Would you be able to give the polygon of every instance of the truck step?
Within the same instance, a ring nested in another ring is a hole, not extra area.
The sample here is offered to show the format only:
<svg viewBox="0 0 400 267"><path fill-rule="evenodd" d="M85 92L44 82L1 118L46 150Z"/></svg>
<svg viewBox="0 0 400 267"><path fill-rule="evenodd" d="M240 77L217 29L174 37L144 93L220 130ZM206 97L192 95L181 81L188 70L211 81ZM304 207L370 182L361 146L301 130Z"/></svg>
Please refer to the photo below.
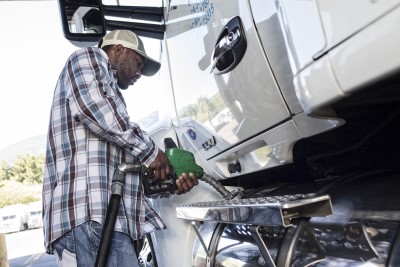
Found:
<svg viewBox="0 0 400 267"><path fill-rule="evenodd" d="M308 194L300 194L272 196L252 198L212 201L194 203L181 205L176 208L177 217L181 219L193 221L208 221L237 224L237 223L244 224L265 226L280 225L287 227L292 225L290 221L294 218L307 217L324 217L332 214L332 205L329 195L318 195L313 192Z"/></svg>

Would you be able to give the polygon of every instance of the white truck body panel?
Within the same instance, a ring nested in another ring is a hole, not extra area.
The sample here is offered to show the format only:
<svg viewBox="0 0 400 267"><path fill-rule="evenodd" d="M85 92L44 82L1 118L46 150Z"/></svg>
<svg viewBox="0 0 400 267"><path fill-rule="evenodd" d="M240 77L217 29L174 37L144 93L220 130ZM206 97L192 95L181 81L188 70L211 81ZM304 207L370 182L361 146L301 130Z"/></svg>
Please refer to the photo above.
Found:
<svg viewBox="0 0 400 267"><path fill-rule="evenodd" d="M170 60L177 115L185 118L184 109L192 104L199 105L198 100L204 97L206 101L213 97L220 98L223 103L215 115L228 107L233 117L222 127L213 127L212 122L215 118L214 114L197 119L210 130L209 136L203 136L210 138L214 135L224 141L205 151L200 145L195 148L206 158L210 158L236 144L288 118L289 113L261 47L257 34L253 25L247 2L243 1L232 2L227 6L225 1L203 1L198 4L177 4L183 1L171 1L170 5L175 7L168 16L166 36ZM216 41L226 22L234 16L240 16L246 34L247 44L247 51L258 51L254 53L246 53L237 67L229 73L218 75L210 73L211 65L211 57ZM208 139L194 140L201 145ZM201 25L202 20L207 20L207 24ZM196 9L197 5L205 10ZM211 14L207 17L207 12Z"/></svg>

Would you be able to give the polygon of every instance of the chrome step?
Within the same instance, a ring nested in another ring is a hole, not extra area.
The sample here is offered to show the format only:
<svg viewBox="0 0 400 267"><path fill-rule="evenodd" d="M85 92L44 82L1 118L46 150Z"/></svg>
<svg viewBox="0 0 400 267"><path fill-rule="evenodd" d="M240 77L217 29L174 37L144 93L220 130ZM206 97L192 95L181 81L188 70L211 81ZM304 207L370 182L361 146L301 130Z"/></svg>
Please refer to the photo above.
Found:
<svg viewBox="0 0 400 267"><path fill-rule="evenodd" d="M305 194L285 195L251 198L227 200L201 202L190 204L186 204L176 207L177 218L193 221L208 221L237 224L235 223L265 226L276 225L281 225L286 227L290 226L292 218L307 217L324 217L332 214L332 205L329 195L316 195L315 193Z"/></svg>

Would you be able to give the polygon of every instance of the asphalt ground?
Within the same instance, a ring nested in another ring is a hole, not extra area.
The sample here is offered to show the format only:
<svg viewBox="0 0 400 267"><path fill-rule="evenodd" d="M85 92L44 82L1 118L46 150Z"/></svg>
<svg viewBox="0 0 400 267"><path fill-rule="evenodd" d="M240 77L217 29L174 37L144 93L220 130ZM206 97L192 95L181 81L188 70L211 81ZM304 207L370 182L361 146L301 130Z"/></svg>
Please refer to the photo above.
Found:
<svg viewBox="0 0 400 267"><path fill-rule="evenodd" d="M10 233L5 235L7 250L7 256L10 267L57 267L54 255L49 255L45 253L43 242L43 231L41 227L36 229L27 230L14 233Z"/></svg>

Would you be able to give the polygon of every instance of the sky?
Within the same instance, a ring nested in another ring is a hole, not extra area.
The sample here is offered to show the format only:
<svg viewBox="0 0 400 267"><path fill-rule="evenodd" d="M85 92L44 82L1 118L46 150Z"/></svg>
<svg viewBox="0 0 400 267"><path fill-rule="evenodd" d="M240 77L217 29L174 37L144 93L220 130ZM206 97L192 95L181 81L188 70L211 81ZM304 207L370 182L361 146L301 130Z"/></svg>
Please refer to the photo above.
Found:
<svg viewBox="0 0 400 267"><path fill-rule="evenodd" d="M39 135L46 134L53 92L60 72L68 56L78 48L64 38L62 30L57 1L0 1L0 82L1 86L0 109L1 132L0 139L0 150L25 139ZM143 105L147 105L143 101L134 105L129 105L129 100L141 93L149 93L154 95L153 90L158 79L156 75L150 78L144 77L139 80L134 89L130 88L123 92L128 105L128 111L131 115L130 106L135 109L134 113L139 117L144 116ZM147 52L154 58L158 59L156 53L158 48L148 49L144 39ZM160 45L158 40L156 45ZM154 102L154 106L159 105Z"/></svg>

